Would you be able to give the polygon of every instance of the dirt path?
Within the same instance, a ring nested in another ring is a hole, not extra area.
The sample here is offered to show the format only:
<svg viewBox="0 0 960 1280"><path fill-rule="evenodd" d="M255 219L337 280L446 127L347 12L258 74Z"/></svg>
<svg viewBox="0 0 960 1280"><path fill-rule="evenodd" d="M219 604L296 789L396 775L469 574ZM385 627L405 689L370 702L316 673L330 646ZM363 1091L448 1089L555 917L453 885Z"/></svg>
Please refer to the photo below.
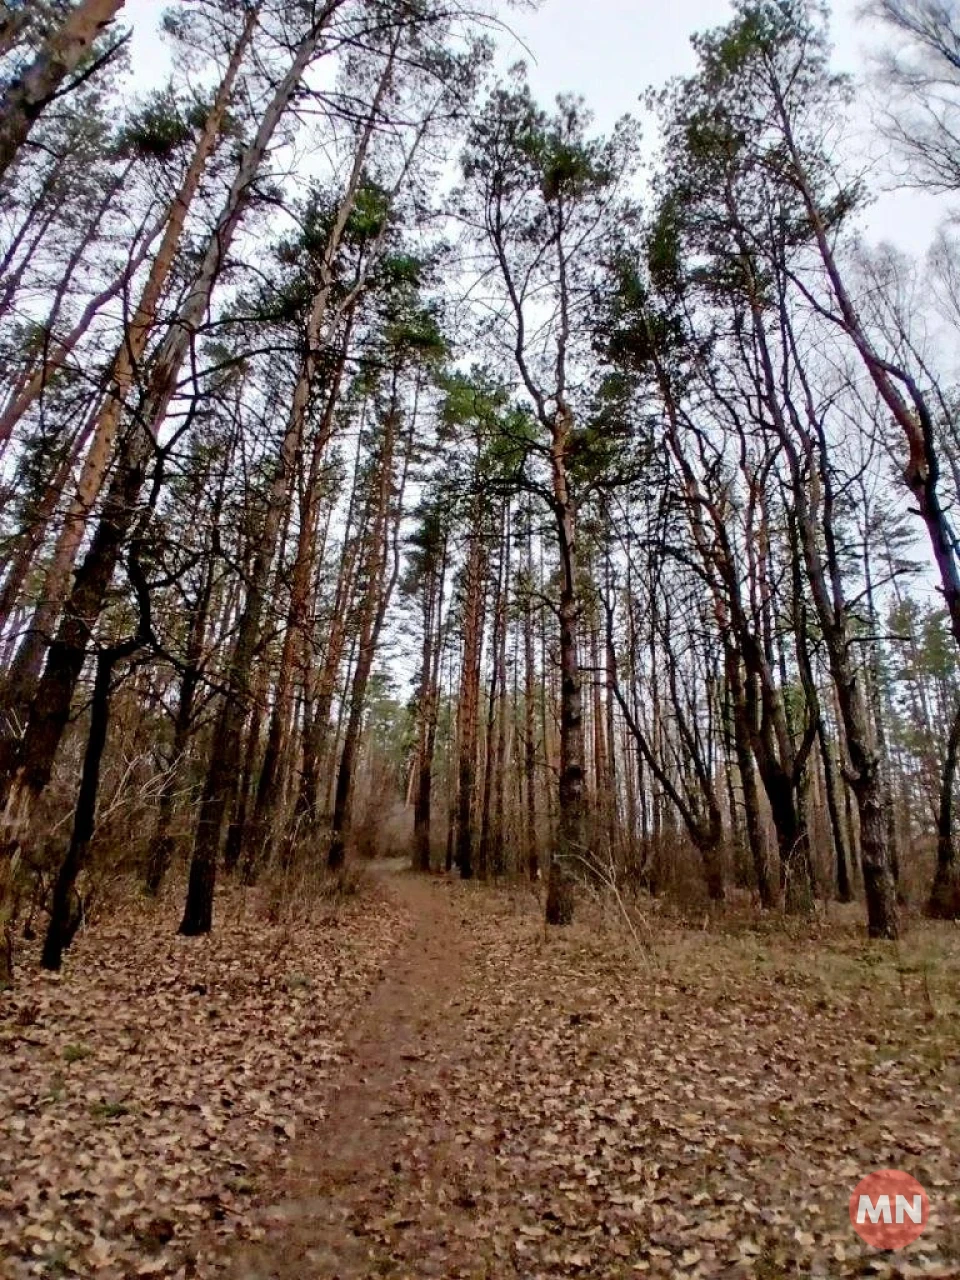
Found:
<svg viewBox="0 0 960 1280"><path fill-rule="evenodd" d="M389 1263L390 1241L414 1226L423 1255L417 1275L449 1277L465 1265L473 1272L469 1259L450 1257L450 1243L459 1236L469 1238L476 1181L490 1153L463 1149L443 1115L443 1090L454 1076L462 1077L472 1052L463 1017L463 980L474 959L470 937L461 920L462 901L445 885L396 873L397 867L378 868L385 885L417 921L415 934L382 981L346 1040L342 1081L332 1098L324 1127L301 1142L275 1202L262 1212L263 1239L245 1248L228 1274L238 1280L339 1280L394 1273ZM416 1222L407 1210L411 1185L418 1191Z"/></svg>

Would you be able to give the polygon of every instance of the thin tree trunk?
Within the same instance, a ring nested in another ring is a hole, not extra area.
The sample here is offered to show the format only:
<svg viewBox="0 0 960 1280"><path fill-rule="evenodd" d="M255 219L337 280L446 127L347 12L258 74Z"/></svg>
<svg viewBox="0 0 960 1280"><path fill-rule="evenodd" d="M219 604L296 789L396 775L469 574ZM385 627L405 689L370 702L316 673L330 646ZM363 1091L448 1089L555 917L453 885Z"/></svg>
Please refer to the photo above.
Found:
<svg viewBox="0 0 960 1280"><path fill-rule="evenodd" d="M486 558L479 503L475 506L466 567L461 674L458 708L459 741L458 747L455 860L462 878L469 879L474 875L473 852L473 813L477 749L480 672L485 613L486 575Z"/></svg>
<svg viewBox="0 0 960 1280"><path fill-rule="evenodd" d="M79 918L75 896L76 881L86 861L89 845L94 833L101 764L109 724L110 686L117 655L109 649L98 656L91 709L91 718L70 844L58 871L54 887L50 918L42 952L41 964L44 969L57 971L61 968L63 953L70 944Z"/></svg>
<svg viewBox="0 0 960 1280"><path fill-rule="evenodd" d="M131 574L136 586L139 608L139 622L136 635L128 640L104 650L98 655L92 700L90 724L70 842L55 883L50 919L41 958L43 969L60 970L64 951L72 940L79 919L74 902L76 880L84 865L95 828L102 759L109 727L111 683L115 666L145 646L152 636L150 604L148 590L139 566L131 554Z"/></svg>
<svg viewBox="0 0 960 1280"><path fill-rule="evenodd" d="M357 644L357 659L350 688L349 707L336 781L331 836L327 862L329 870L336 871L344 866L352 822L355 771L359 755L362 721L368 684L386 612L399 573L399 558L396 552L396 541L401 513L399 506L393 519L394 567L391 577L387 577L390 543L391 504L394 500L394 459L399 416L397 383L395 374L390 407L385 418L376 471L376 499L365 559L366 586L361 606ZM409 462L409 438L407 456Z"/></svg>
<svg viewBox="0 0 960 1280"><path fill-rule="evenodd" d="M844 904L854 900L849 870L850 862L843 816L841 812L841 789L843 784L829 738L822 710L819 715L817 729L823 767L826 797L835 855L835 881L838 900Z"/></svg>
<svg viewBox="0 0 960 1280"><path fill-rule="evenodd" d="M487 706L484 775L480 813L480 837L477 868L480 880L488 880L490 871L491 827L491 811L494 777L498 767L494 745L496 730L496 716L500 686L504 675L501 667L506 621L505 605L507 564L505 554L501 555L495 582L492 608L493 626L491 641L492 664ZM505 505L501 513L500 541L502 546L507 512Z"/></svg>
<svg viewBox="0 0 960 1280"><path fill-rule="evenodd" d="M578 646L579 607L577 573L576 512L567 474L567 456L573 424L569 410L562 405L555 416L551 454L552 483L561 571L561 584L558 614L560 633L560 746L559 821L556 845L551 858L545 915L549 925L566 925L572 922L574 910L573 865L589 863L584 836L583 786L584 782L584 752L581 679Z"/></svg>
<svg viewBox="0 0 960 1280"><path fill-rule="evenodd" d="M538 880L540 875L537 824L536 727L535 704L536 675L535 664L533 603L532 596L533 574L532 537L528 514L526 567L528 579L523 621L524 665L524 764L526 815L526 838L525 845L527 874L532 882Z"/></svg>
<svg viewBox="0 0 960 1280"><path fill-rule="evenodd" d="M201 679L201 667L216 579L213 545L218 532L222 514L227 476L234 454L232 446L226 451L212 508L209 529L204 545L205 567L196 604L191 612L174 732L172 751L159 799L157 825L152 838L147 863L145 886L148 895L156 896L159 892L172 859L175 845L170 833L177 791L181 782L187 750L193 726L194 706Z"/></svg>
<svg viewBox="0 0 960 1280"><path fill-rule="evenodd" d="M865 675L868 699L874 725L882 778L883 802L887 825L887 840L891 871L897 885L900 880L900 858L899 835L894 797L882 680L882 669L879 642L871 637L868 643L868 656ZM879 616L876 608L871 559L868 553L868 544L865 540L863 561L868 621L873 637L879 632ZM869 506L865 512L865 519L869 514Z"/></svg>
<svg viewBox="0 0 960 1280"><path fill-rule="evenodd" d="M739 658L735 651L728 646L726 653L727 679L731 697L734 747L744 804L744 823L753 864L756 885L761 905L766 910L771 910L776 904L776 893L769 871L754 761Z"/></svg>
<svg viewBox="0 0 960 1280"><path fill-rule="evenodd" d="M490 858L492 872L496 876L502 876L506 869L505 846L505 775L507 760L508 734L507 639L509 624L508 610L511 568L511 510L508 502L505 517L505 532L503 585L500 606L502 615L497 653L495 682L498 686L496 740L494 750L494 784L491 853Z"/></svg>
<svg viewBox="0 0 960 1280"><path fill-rule="evenodd" d="M939 919L960 919L960 863L958 859L954 831L954 794L960 754L960 706L958 706L952 722L943 769L937 827L937 869L927 906L927 915Z"/></svg>
<svg viewBox="0 0 960 1280"><path fill-rule="evenodd" d="M438 565L434 554L431 576L427 585L424 612L424 635L421 659L420 721L416 775L417 779L414 819L414 864L416 871L429 872L431 863L432 784L438 722L440 661L442 652L444 591L446 578L447 538L445 533Z"/></svg>
<svg viewBox="0 0 960 1280"><path fill-rule="evenodd" d="M311 694L312 712L304 727L302 769L296 811L304 823L308 833L315 833L319 825L321 802L320 774L330 735L330 716L346 644L348 617L353 596L359 559L362 528L353 534L361 492L361 445L358 440L349 508L346 515L336 588L322 665L316 677L311 669L306 674L306 679L312 682ZM366 407L361 414L361 437Z"/></svg>
<svg viewBox="0 0 960 1280"><path fill-rule="evenodd" d="M306 642L305 628L307 605L314 563L320 467L333 433L335 414L352 326L348 323L337 371L328 393L326 407L312 446L309 472L306 480L294 560L290 573L291 590L269 729L256 794L253 819L253 837L256 858L264 863L268 862L279 833L275 830L284 780L284 731L289 721L294 687L294 667L300 646Z"/></svg>

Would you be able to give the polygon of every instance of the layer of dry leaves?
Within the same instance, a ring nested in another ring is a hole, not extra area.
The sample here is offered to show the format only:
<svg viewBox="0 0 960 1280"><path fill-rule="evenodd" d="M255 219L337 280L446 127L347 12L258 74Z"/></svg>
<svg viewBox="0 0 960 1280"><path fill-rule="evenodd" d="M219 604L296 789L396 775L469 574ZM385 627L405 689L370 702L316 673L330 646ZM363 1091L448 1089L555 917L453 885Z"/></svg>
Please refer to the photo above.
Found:
<svg viewBox="0 0 960 1280"><path fill-rule="evenodd" d="M193 1240L210 1222L229 1221L238 1231L296 1135L322 1122L326 1083L337 1073L344 1023L381 976L384 963L406 933L409 922L380 894L323 905L277 922L257 892L231 891L218 897L216 932L208 939L182 939L175 934L180 902L174 893L162 906L130 905L78 937L61 977L40 973L32 956L25 957L14 990L0 995L0 1268L4 1280L40 1276L121 1277L194 1275Z"/></svg>
<svg viewBox="0 0 960 1280"><path fill-rule="evenodd" d="M151 916L121 917L81 941L60 984L31 974L5 1002L0 1106L0 1245L14 1258L10 1275L167 1276L471 1278L622 1277L960 1277L960 1240L955 1201L958 1157L960 930L920 925L900 947L866 944L851 919L817 939L656 926L643 950L621 927L595 918L545 938L534 898L395 877L391 886L322 922L284 931L248 910L204 943L176 940ZM905 1168L925 1185L934 1215L926 1234L897 1256L863 1246L850 1227L847 1199L862 1175L881 1167ZM344 1053L352 1078L369 1079L369 1123L351 1107L338 1109L331 1089ZM280 1221L275 1268L243 1263L243 1239L271 1242L270 1221ZM314 1199L284 1211L284 1166L295 1162ZM346 1023L382 969L386 971L362 1034L352 1037ZM330 1169L329 1153L349 1137L366 1177ZM332 1220L339 1267L299 1265L289 1258L330 1257ZM420 1038L389 1055L399 1019Z"/></svg>
<svg viewBox="0 0 960 1280"><path fill-rule="evenodd" d="M661 934L645 962L619 943L582 927L545 943L537 920L487 911L468 1023L481 1071L466 1074L447 1100L452 1124L494 1152L494 1175L478 1211L490 1197L520 1207L520 1215L501 1229L502 1213L488 1212L483 1234L490 1240L486 1266L463 1275L726 1277L960 1276L960 1229L956 1215L960 1098L958 1024L960 939L954 930L922 928L898 949L861 942L853 928L815 943L691 933ZM850 1192L867 1172L888 1167L907 1169L925 1185L931 1201L932 1225L914 1245L892 1257L863 1245L850 1227Z"/></svg>

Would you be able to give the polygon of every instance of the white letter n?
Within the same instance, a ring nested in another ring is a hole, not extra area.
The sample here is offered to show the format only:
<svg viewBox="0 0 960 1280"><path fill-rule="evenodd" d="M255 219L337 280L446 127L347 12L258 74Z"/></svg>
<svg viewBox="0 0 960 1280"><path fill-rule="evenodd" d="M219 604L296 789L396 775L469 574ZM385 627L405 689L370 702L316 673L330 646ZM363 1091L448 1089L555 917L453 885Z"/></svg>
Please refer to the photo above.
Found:
<svg viewBox="0 0 960 1280"><path fill-rule="evenodd" d="M912 1207L905 1196L896 1195L896 1222L903 1225L906 1215L914 1224L922 1224L922 1197L918 1195L914 1197Z"/></svg>
<svg viewBox="0 0 960 1280"><path fill-rule="evenodd" d="M879 1197L875 1206L868 1195L860 1195L857 1219L857 1225L864 1225L868 1216L872 1223L877 1224L882 1220L885 1224L892 1224L893 1218L889 1195L884 1194Z"/></svg>

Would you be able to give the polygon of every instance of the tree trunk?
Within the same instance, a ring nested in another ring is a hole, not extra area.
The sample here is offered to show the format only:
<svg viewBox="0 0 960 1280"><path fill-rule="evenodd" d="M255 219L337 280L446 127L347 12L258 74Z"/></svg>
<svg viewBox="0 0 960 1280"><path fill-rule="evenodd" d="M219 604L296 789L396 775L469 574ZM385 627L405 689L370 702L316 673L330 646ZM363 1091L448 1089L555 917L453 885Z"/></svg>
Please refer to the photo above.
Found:
<svg viewBox="0 0 960 1280"><path fill-rule="evenodd" d="M424 633L421 659L420 718L416 772L417 780L414 809L414 868L421 872L429 872L431 864L432 782L438 720L440 658L442 651L444 583L446 576L446 533L439 557L434 550L431 564L431 571L425 589L423 620Z"/></svg>
<svg viewBox="0 0 960 1280"><path fill-rule="evenodd" d="M386 612L398 574L399 563L396 557L392 576L387 579L387 567L390 550L391 505L394 499L394 459L399 416L397 380L395 373L390 406L386 415L375 475L376 485L373 517L364 558L366 585L360 611L357 658L350 689L349 708L337 775L330 844L326 863L332 872L344 866L352 821L355 770L359 754L362 723L367 688ZM395 541L402 513L398 505L393 521L393 536Z"/></svg>
<svg viewBox="0 0 960 1280"><path fill-rule="evenodd" d="M527 874L532 882L540 877L537 826L536 731L535 698L536 681L532 590L533 576L532 536L528 525L526 562L528 579L523 619L524 669L524 770L526 811L525 834L525 846Z"/></svg>
<svg viewBox="0 0 960 1280"><path fill-rule="evenodd" d="M960 754L960 706L958 706L952 721L943 768L937 826L937 868L927 907L927 914L932 918L954 920L960 918L960 874L953 828L954 794Z"/></svg>
<svg viewBox="0 0 960 1280"><path fill-rule="evenodd" d="M260 863L259 852L254 842L248 838L250 799L261 750L262 725L271 673L267 662L260 660L252 696L250 712L243 750L243 761L235 791L229 802L229 816L224 844L224 869L230 875L239 868L243 882L249 884L255 882Z"/></svg>
<svg viewBox="0 0 960 1280"><path fill-rule="evenodd" d="M130 657L152 639L152 629L149 590L135 555L131 553L130 574L138 597L139 619L136 636L102 651L97 659L87 746L85 752L70 844L55 881L51 915L42 953L41 964L47 970L60 970L64 950L69 946L81 919L76 902L76 880L83 867L95 828L97 803L102 759L109 727L111 682L116 663Z"/></svg>
<svg viewBox="0 0 960 1280"><path fill-rule="evenodd" d="M499 877L506 872L505 779L507 760L509 719L508 715L509 699L507 680L507 635L509 626L507 613L511 566L510 521L509 504L507 511L504 584L502 604L503 617L500 633L497 660L499 692L497 702L497 728L494 749L494 785L491 850L490 861L493 875Z"/></svg>
<svg viewBox="0 0 960 1280"><path fill-rule="evenodd" d="M193 725L194 705L201 678L201 666L215 584L215 563L213 545L218 532L223 506L227 473L234 455L232 446L226 453L213 505L209 531L204 544L206 564L197 600L191 614L175 724L172 751L159 799L157 824L148 853L145 886L148 896L158 896L174 853L174 842L169 833L173 817L175 800L183 774L183 769Z"/></svg>
<svg viewBox="0 0 960 1280"><path fill-rule="evenodd" d="M295 454L300 445L301 417L294 413L284 439L280 461L271 489L241 617L226 679L227 689L213 734L209 761L197 819L184 913L178 930L182 936L198 936L209 932L212 926L216 873L226 813L236 791L242 747L244 722L248 713L249 680L257 647L270 569L273 562Z"/></svg>
<svg viewBox="0 0 960 1280"><path fill-rule="evenodd" d="M895 882L899 885L900 873L899 833L894 798L882 679L881 655L878 641L872 638L868 643L868 659L866 664L865 681L869 706L873 721L881 772L884 811L887 824L887 842L890 865ZM863 560L868 622L872 636L876 636L879 631L880 623L876 607L869 544L865 539ZM869 505L865 511L865 518L869 518Z"/></svg>
<svg viewBox="0 0 960 1280"><path fill-rule="evenodd" d="M743 683L738 654L728 646L726 652L726 667L728 686L730 690L734 747L744 804L744 823L753 864L756 885L762 908L770 911L776 904L776 892L770 876L761 816L759 795L746 708L743 695Z"/></svg>
<svg viewBox="0 0 960 1280"><path fill-rule="evenodd" d="M615 690L616 668L614 645L611 637L606 635L604 647L605 679L605 720L607 767L607 796L606 809L608 845L612 864L616 864L620 843L620 814L617 757L616 748L616 705ZM605 562L605 590L609 596L611 589L609 556Z"/></svg>
<svg viewBox="0 0 960 1280"><path fill-rule="evenodd" d="M493 606L493 631L491 639L492 664L487 708L485 765L480 817L481 825L478 864L479 879L489 879L492 841L491 816L495 778L500 774L502 765L495 746L500 740L497 730L497 712L501 689L505 676L506 597L509 569L508 554L503 542L508 523L508 512L505 505L501 513L500 543L503 549L495 583Z"/></svg>
<svg viewBox="0 0 960 1280"><path fill-rule="evenodd" d="M53 32L34 59L8 87L0 100L0 176L6 173L26 141L33 126L50 103L61 92L64 82L77 68L93 47L99 36L124 6L125 0L79 0L58 29Z"/></svg>
<svg viewBox="0 0 960 1280"><path fill-rule="evenodd" d="M835 881L838 900L843 903L852 902L853 896L849 868L850 862L843 816L841 809L841 790L843 783L838 770L837 761L831 746L824 717L821 711L818 720L817 729L823 767L825 788L830 825L833 839L835 858Z"/></svg>
<svg viewBox="0 0 960 1280"><path fill-rule="evenodd" d="M290 571L291 589L270 723L254 804L253 829L254 858L265 864L269 862L279 834L277 830L285 772L286 736L293 701L295 666L302 645L307 644L306 625L307 605L313 573L321 464L333 433L334 419L352 325L348 323L337 370L328 393L325 410L312 445L310 464L299 515L299 526L293 566Z"/></svg>
<svg viewBox="0 0 960 1280"><path fill-rule="evenodd" d="M584 835L583 791L584 777L584 753L581 680L578 647L579 603L577 594L576 513L568 482L567 459L572 423L569 411L563 406L556 415L551 453L554 504L561 566L561 587L558 613L560 632L560 749L559 816L557 840L550 864L546 909L547 924L563 926L572 922L574 910L574 866L588 866L589 860Z"/></svg>
<svg viewBox="0 0 960 1280"><path fill-rule="evenodd" d="M870 937L892 939L899 938L900 926L896 887L890 864L887 821L881 759L872 744L864 695L851 655L841 573L835 543L832 478L826 464L824 440L820 439L819 477L823 492L823 508L819 519L830 576L828 587L818 535L795 450L784 430L783 435L794 476L797 527L812 595L824 638L844 729L851 768L851 785L856 798L860 829L860 849Z"/></svg>
<svg viewBox="0 0 960 1280"><path fill-rule="evenodd" d="M94 832L101 763L109 724L110 685L117 656L108 649L98 657L91 709L91 719L70 843L55 882L50 918L42 952L41 964L44 969L55 971L61 968L63 954L72 940L79 918L76 900L76 882L86 860L89 844Z"/></svg>
<svg viewBox="0 0 960 1280"><path fill-rule="evenodd" d="M350 502L346 517L334 600L322 665L316 677L312 669L305 671L305 680L312 682L311 697L312 709L309 719L305 721L302 748L303 758L296 814L303 820L308 833L315 833L319 825L321 802L320 773L330 734L330 716L342 661L346 645L348 616L354 591L360 551L360 534L353 534L357 508L361 494L360 471L361 450L358 444Z"/></svg>
<svg viewBox="0 0 960 1280"><path fill-rule="evenodd" d="M459 737L458 750L455 859L462 878L467 879L473 877L473 814L478 728L480 669L485 615L486 559L479 503L475 505L466 569L461 676L458 704Z"/></svg>
<svg viewBox="0 0 960 1280"><path fill-rule="evenodd" d="M594 601L591 606L589 630L590 664L592 669L591 690L591 722L593 749L593 780L594 796L592 833L599 838L599 846L610 859L612 866L612 849L609 842L609 829L610 785L607 749L607 738L603 699L603 683L600 678L601 664L599 607Z"/></svg>

